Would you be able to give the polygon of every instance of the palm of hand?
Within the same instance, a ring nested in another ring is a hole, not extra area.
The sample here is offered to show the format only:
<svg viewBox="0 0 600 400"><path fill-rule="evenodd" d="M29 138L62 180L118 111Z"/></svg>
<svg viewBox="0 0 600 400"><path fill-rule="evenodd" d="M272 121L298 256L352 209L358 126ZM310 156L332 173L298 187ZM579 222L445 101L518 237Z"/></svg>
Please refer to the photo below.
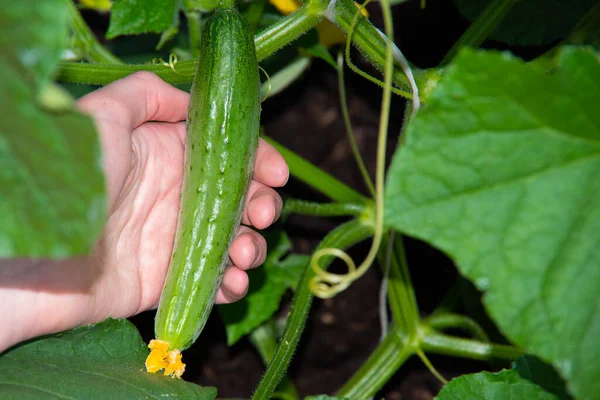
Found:
<svg viewBox="0 0 600 400"><path fill-rule="evenodd" d="M94 115L101 137L111 213L97 254L106 271L98 282L98 291L111 298L119 298L117 308L113 305L109 313L113 316L129 316L157 305L172 251L178 213L184 149L185 125L181 120L185 118L188 104L188 95L169 86L151 74L136 74L81 99L79 106ZM280 197L266 185L281 186L287 179L287 168L282 158L273 148L262 142L258 149L254 180L251 184L242 222L262 229L270 225L278 216L281 206ZM233 265L226 272L216 300L220 303L235 301L244 295L248 285L247 277L243 270L259 265L264 260L266 245L260 235L246 227L242 227L230 250L230 259ZM132 95L147 101L145 106L127 107ZM134 84L142 85L143 97L131 91Z"/></svg>

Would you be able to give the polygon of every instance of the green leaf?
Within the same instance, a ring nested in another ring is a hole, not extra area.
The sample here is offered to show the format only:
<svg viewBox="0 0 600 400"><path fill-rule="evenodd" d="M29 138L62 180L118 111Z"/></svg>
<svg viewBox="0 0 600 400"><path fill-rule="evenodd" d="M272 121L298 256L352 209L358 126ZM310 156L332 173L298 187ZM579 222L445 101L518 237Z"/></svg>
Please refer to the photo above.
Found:
<svg viewBox="0 0 600 400"><path fill-rule="evenodd" d="M28 87L34 90L49 79L54 67L58 61L63 48L68 29L67 23L68 19L67 9L63 3L52 0L34 0L22 1L0 0L0 61L16 71L28 85Z"/></svg>
<svg viewBox="0 0 600 400"><path fill-rule="evenodd" d="M316 395L314 396L309 396L304 399L307 400L349 400L348 398L344 397L334 397L326 395Z"/></svg>
<svg viewBox="0 0 600 400"><path fill-rule="evenodd" d="M261 97L267 99L271 98L281 92L299 78L309 67L311 63L311 57L299 57L262 82L261 91Z"/></svg>
<svg viewBox="0 0 600 400"><path fill-rule="evenodd" d="M170 397L186 399L204 399L213 400L216 396L216 389L211 387L203 387L159 374L150 374L145 371L145 359L149 353L147 348L135 327L126 320L117 320L109 319L101 323L72 330L67 332L26 343L3 354L0 358L0 398L19 399L67 398L88 399L154 399Z"/></svg>
<svg viewBox="0 0 600 400"><path fill-rule="evenodd" d="M127 35L147 33L151 32L158 33L178 25L178 0L115 0L111 10L109 26L106 36L108 40L120 35Z"/></svg>
<svg viewBox="0 0 600 400"><path fill-rule="evenodd" d="M561 399L569 399L570 397L566 391L565 382L558 374L556 370L538 358L530 355L526 355L518 358L514 363L514 367L518 372L521 377L536 384L549 393L555 394L557 396Z"/></svg>
<svg viewBox="0 0 600 400"><path fill-rule="evenodd" d="M492 34L490 38L511 44L524 45L537 45L548 44L557 39L565 37L583 16L595 5L597 0L582 0L566 2L560 1L528 0L526 1L517 1L509 13ZM488 5L492 0L483 1L479 0L454 0L461 14L470 21L474 21Z"/></svg>
<svg viewBox="0 0 600 400"><path fill-rule="evenodd" d="M0 128L0 189L3 193L0 205L0 257L23 257L27 256L55 258L88 253L99 236L105 217L105 198L104 179L100 161L100 147L92 120L71 109L72 100L66 93L47 81L58 60L66 31L67 21L63 3L37 0L29 2L12 2L0 8L0 40L3 57L0 61L0 106L4 112Z"/></svg>
<svg viewBox="0 0 600 400"><path fill-rule="evenodd" d="M390 168L385 195L387 225L424 240L450 254L462 272L485 293L483 301L492 318L512 341L553 364L567 380L573 393L582 398L596 396L600 391L600 312L598 305L600 253L600 115L600 63L597 55L590 50L567 47L559 52L556 73L547 76L507 54L463 50L431 94L429 103L408 128L404 144L396 154Z"/></svg>
<svg viewBox="0 0 600 400"><path fill-rule="evenodd" d="M267 238L269 253L264 264L260 267L248 272L250 283L248 294L241 300L231 304L218 306L218 311L226 327L228 344L233 345L241 338L269 319L277 310L282 297L287 289L294 290L304 270L308 264L311 256L294 254L284 257L291 249L291 244L286 234L281 231L268 231Z"/></svg>
<svg viewBox="0 0 600 400"><path fill-rule="evenodd" d="M535 383L521 375L518 366L514 369L510 370L504 370L498 373L480 372L481 373L463 375L454 379L446 385L445 385L436 398L438 400L490 400L494 399L503 400L558 400L559 397L551 393L547 392L541 387Z"/></svg>

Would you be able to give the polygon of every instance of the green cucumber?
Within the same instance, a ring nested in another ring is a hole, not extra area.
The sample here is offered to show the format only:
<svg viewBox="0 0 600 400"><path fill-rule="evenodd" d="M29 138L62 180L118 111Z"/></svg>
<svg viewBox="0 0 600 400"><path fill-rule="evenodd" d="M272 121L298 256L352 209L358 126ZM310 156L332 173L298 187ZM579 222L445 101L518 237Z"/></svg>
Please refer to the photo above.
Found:
<svg viewBox="0 0 600 400"><path fill-rule="evenodd" d="M260 83L254 40L243 17L233 7L225 7L217 10L203 26L199 61L192 88L187 124L184 171L179 216L172 257L155 320L155 338L169 343L169 349L184 350L194 343L207 321L228 260L228 251L239 226L249 183L252 177L255 154L259 135L260 103Z"/></svg>

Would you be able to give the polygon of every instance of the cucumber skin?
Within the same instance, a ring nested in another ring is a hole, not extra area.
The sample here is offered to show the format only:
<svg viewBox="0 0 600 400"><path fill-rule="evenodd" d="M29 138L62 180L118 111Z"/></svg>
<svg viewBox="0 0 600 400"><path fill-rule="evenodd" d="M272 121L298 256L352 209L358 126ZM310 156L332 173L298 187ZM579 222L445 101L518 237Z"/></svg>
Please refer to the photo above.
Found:
<svg viewBox="0 0 600 400"><path fill-rule="evenodd" d="M194 343L207 321L228 260L228 249L239 227L247 190L253 173L254 158L258 142L260 113L260 83L254 41L242 16L235 9L218 9L204 25L198 66L192 87L187 126L184 170L178 223L173 252L155 321L155 338L167 341L172 349L184 350Z"/></svg>

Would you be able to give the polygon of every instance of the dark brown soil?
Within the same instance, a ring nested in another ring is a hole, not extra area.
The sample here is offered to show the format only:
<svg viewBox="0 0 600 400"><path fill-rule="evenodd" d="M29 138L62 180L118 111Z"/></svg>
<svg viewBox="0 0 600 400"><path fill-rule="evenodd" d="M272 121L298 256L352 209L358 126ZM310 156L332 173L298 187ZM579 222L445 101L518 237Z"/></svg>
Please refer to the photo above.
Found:
<svg viewBox="0 0 600 400"><path fill-rule="evenodd" d="M377 345L380 335L378 313L379 272L374 268L355 284L332 300L315 301L300 345L294 358L289 372L301 395L332 394L358 369ZM306 76L283 94L265 102L263 106L263 121L265 133L364 194L364 186L351 154L340 113L336 79L332 69L322 62L316 61ZM185 354L188 365L187 379L203 385L217 386L220 398L248 398L263 374L264 365L247 339L230 348L226 345L224 329L217 315L212 316L199 341ZM419 10L417 0L395 10L396 41L409 59L421 68L436 65L467 25L458 15L451 2L429 1L425 11ZM441 254L423 243L407 239L407 249L410 269L422 315L429 314L440 302L456 278L456 270L450 261ZM380 94L378 87L347 73L347 86L350 111L356 138L370 173L374 177ZM406 362L377 397L392 400L419 400L432 399L442 386L417 358ZM286 229L292 239L295 253L309 253L336 221L302 217L289 219ZM447 379L468 372L489 368L488 364L432 356L431 361ZM388 162L393 153L404 113L404 102L396 98L393 103L388 150ZM282 196L321 201L327 200L292 178L286 188L281 191ZM152 336L153 312L133 319L147 340ZM356 260L361 260L369 249L367 243L356 247L351 253ZM364 62L360 65L368 70L369 66Z"/></svg>

